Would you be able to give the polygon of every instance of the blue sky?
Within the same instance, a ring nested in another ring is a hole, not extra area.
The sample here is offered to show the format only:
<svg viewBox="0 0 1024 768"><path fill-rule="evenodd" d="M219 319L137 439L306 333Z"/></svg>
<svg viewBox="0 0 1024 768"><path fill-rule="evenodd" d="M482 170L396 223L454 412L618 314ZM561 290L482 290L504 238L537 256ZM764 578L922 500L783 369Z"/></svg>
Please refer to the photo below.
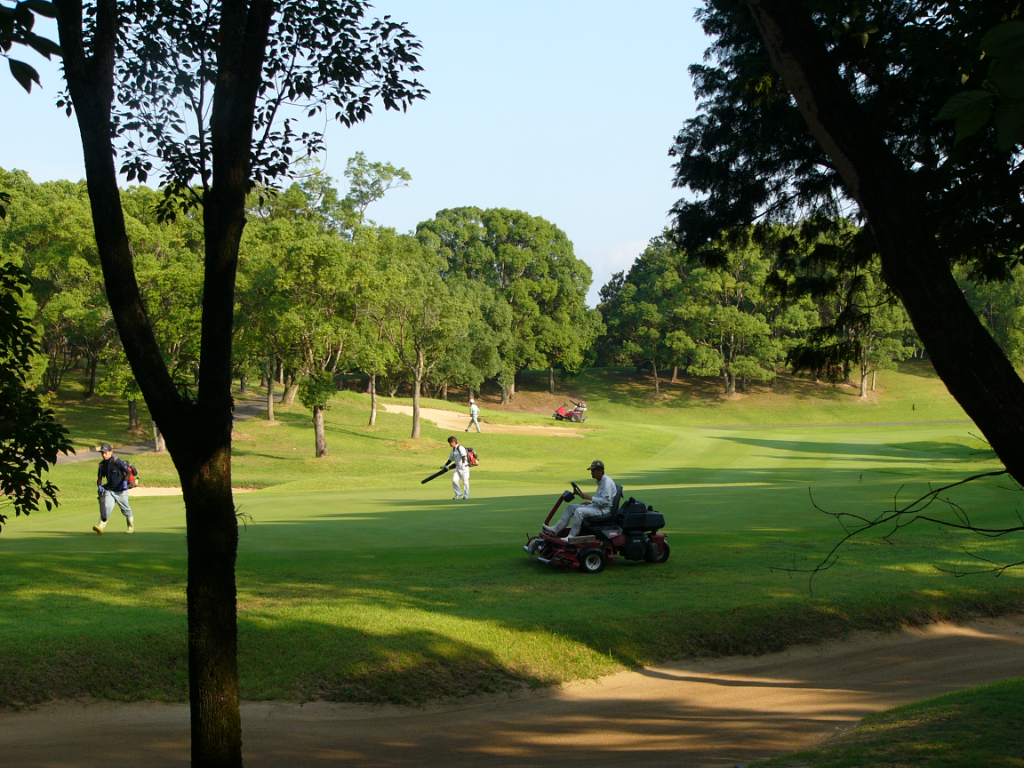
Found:
<svg viewBox="0 0 1024 768"><path fill-rule="evenodd" d="M649 240L668 224L667 211L682 193L672 188L671 159L666 155L674 136L695 108L687 66L701 60L707 42L693 18L695 3L664 0L637 0L631 3L567 0L521 0L515 4L460 0L377 0L373 14L406 22L423 43L421 81L432 93L404 114L379 110L364 124L348 129L332 124L328 129L324 170L342 182L346 158L362 150L371 161L388 161L411 172L413 183L369 207L368 216L378 223L407 232L442 209L466 205L520 209L549 220L564 230L595 274L588 302L595 306L598 291L614 271L627 269ZM56 66L34 57L45 87L27 96L6 72L0 72L0 167L25 169L36 181L84 177L76 125L53 106L60 79Z"/></svg>

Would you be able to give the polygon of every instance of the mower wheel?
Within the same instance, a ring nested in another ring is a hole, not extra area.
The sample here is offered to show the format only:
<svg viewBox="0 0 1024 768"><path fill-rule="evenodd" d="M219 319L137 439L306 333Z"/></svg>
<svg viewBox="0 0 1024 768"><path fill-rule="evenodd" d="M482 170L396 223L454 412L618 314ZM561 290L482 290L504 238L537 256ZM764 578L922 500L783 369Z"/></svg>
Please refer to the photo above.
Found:
<svg viewBox="0 0 1024 768"><path fill-rule="evenodd" d="M601 572L605 568L606 562L606 557L602 549L598 548L589 548L579 553L577 557L579 562L580 570L582 573L593 574Z"/></svg>
<svg viewBox="0 0 1024 768"><path fill-rule="evenodd" d="M670 547L667 541L663 541L662 544L662 552L653 556L648 555L645 559L648 562L657 564L666 562L669 558L670 552Z"/></svg>
<svg viewBox="0 0 1024 768"><path fill-rule="evenodd" d="M581 419L581 417L579 413L578 413L573 412L569 417L571 422L575 423L579 423Z"/></svg>

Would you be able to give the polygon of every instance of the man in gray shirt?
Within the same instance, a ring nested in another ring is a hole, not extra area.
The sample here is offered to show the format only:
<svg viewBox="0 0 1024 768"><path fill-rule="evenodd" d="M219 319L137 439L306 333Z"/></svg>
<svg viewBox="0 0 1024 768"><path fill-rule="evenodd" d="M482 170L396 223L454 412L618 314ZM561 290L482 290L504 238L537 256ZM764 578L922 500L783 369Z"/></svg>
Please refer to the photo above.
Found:
<svg viewBox="0 0 1024 768"><path fill-rule="evenodd" d="M597 491L592 495L585 493L581 494L582 498L589 500L589 504L569 505L558 521L552 526L543 525L544 531L551 535L558 536L568 524L571 517L572 525L568 537L578 536L584 519L604 516L610 512L616 495L616 487L614 482L609 476L605 474L603 461L594 460L589 467L592 478L596 480L598 484Z"/></svg>

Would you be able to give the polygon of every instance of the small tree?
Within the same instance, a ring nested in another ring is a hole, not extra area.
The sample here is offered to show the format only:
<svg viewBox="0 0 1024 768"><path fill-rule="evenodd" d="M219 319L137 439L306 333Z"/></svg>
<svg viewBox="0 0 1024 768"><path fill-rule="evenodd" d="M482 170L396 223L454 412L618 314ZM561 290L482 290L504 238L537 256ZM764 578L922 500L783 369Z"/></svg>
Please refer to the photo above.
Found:
<svg viewBox="0 0 1024 768"><path fill-rule="evenodd" d="M306 376L298 386L298 397L303 406L312 410L315 436L315 457L320 458L328 455L324 426L324 411L329 408L330 399L337 390L333 375L327 371L320 370Z"/></svg>

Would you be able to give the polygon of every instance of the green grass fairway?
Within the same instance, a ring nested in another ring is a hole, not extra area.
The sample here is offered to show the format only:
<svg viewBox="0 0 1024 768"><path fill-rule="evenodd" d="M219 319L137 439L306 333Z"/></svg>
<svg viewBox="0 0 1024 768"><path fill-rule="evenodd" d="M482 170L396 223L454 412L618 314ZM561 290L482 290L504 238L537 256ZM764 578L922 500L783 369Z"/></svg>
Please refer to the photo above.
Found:
<svg viewBox="0 0 1024 768"><path fill-rule="evenodd" d="M650 399L649 385L624 372L598 371L573 383L592 407L584 438L487 434L466 438L483 460L472 476L472 501L452 501L448 476L420 485L447 457L446 433L426 423L421 441L410 441L408 417L381 413L376 428L366 427L368 399L341 392L328 413L328 459L315 460L309 414L300 408L281 409L277 427L255 419L239 424L235 446L234 485L257 490L235 497L244 520L237 569L242 693L246 699L312 699L409 702L597 676L627 667L694 655L757 653L862 629L1022 610L1024 602L1021 573L956 579L934 568L972 565L968 551L997 560L1019 560L1020 538L974 541L948 529L915 527L888 543L876 536L847 545L837 566L813 582L769 567L813 564L838 540L839 528L811 506L808 493L829 510L874 512L891 506L894 494L909 500L928 488L997 467L968 423L871 426L874 422L963 420L964 416L927 367L917 364L882 379L887 388L874 402L860 403L847 390L787 380L785 395L754 394L724 401L707 381L668 387L665 399ZM184 581L185 537L183 506L180 497L134 498L138 533L127 537L117 513L102 537L96 536L95 463L57 467L63 502L59 510L10 520L0 537L0 703L10 705L77 696L182 700L187 696ZM571 479L592 488L585 466L598 457L627 492L665 512L673 555L664 566L618 561L595 577L532 563L521 548ZM954 498L981 523L1015 524L1020 495L990 482L958 490ZM135 460L147 485L176 485L170 458L142 455ZM545 424L549 417L484 409L491 421ZM58 404L63 413L76 413L89 442L104 436L69 400Z"/></svg>

